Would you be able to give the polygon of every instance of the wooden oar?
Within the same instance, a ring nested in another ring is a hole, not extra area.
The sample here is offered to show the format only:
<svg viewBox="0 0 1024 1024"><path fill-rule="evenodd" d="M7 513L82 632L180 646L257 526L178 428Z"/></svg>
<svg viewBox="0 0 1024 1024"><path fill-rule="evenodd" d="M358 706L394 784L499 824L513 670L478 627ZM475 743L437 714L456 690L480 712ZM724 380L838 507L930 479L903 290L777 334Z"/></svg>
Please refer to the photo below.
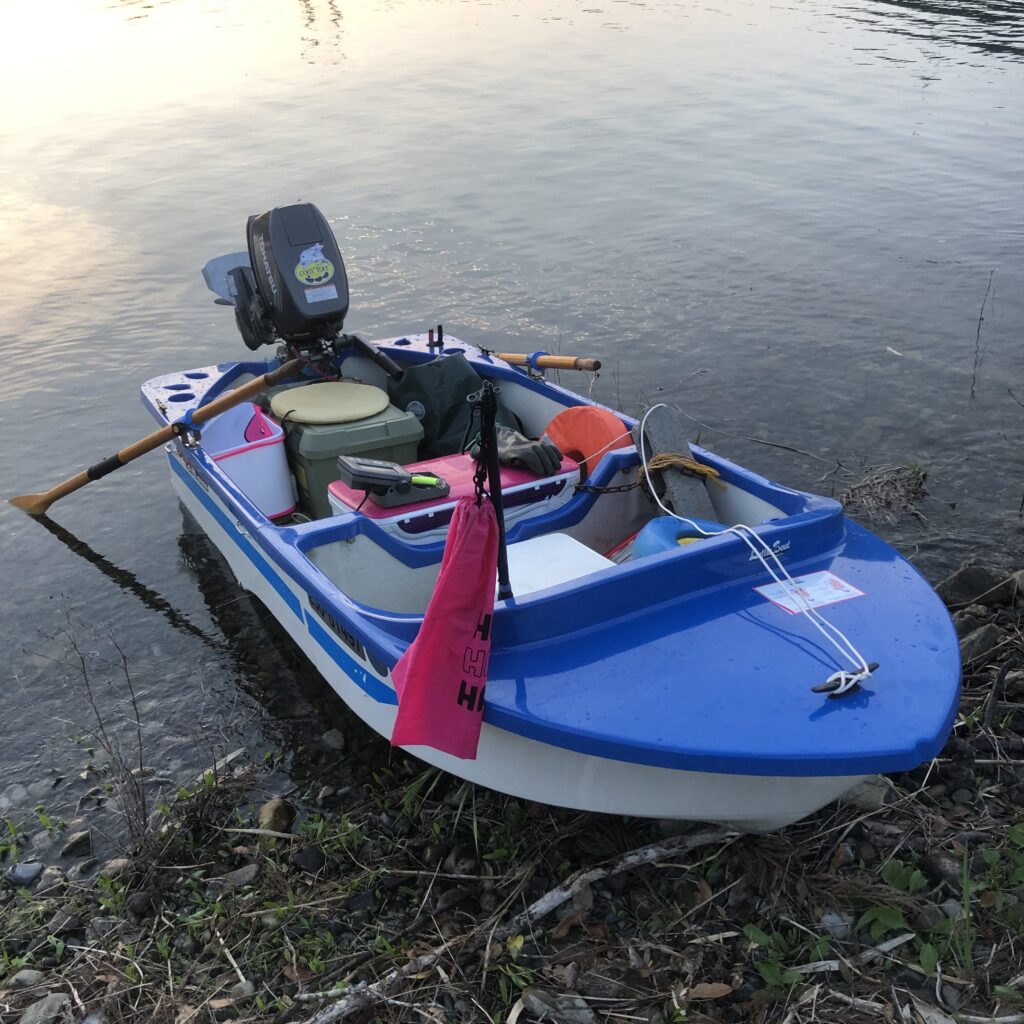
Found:
<svg viewBox="0 0 1024 1024"><path fill-rule="evenodd" d="M27 494L9 499L9 503L34 516L43 515L54 502L105 476L131 461L161 446L184 432L188 428L175 422L152 433L120 451L57 485L46 492ZM293 359L275 370L244 384L194 411L190 421L195 425L200 425L221 413L254 397L271 386L300 372L305 363L303 359Z"/></svg>
<svg viewBox="0 0 1024 1024"><path fill-rule="evenodd" d="M596 372L601 368L601 361L597 359L566 356L541 355L536 358L535 365L537 369L555 369L576 370ZM528 354L506 353L495 353L496 357L514 365L531 365L531 358Z"/></svg>

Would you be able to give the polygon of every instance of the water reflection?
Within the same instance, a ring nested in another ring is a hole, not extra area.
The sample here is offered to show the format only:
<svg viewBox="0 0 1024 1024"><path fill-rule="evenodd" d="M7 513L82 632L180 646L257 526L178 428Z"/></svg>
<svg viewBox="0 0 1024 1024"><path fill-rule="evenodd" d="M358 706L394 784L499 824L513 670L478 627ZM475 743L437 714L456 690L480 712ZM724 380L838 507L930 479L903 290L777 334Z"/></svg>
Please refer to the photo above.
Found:
<svg viewBox="0 0 1024 1024"><path fill-rule="evenodd" d="M874 0L869 5L848 9L847 15L874 31L897 34L933 44L959 44L990 54L1017 59L1024 59L1024 6L1014 0L979 0L975 3L958 0Z"/></svg>
<svg viewBox="0 0 1024 1024"><path fill-rule="evenodd" d="M336 0L328 0L322 4L309 0L297 0L303 12L302 59L309 64L336 64L345 59L345 54L341 47L343 32L343 15Z"/></svg>
<svg viewBox="0 0 1024 1024"><path fill-rule="evenodd" d="M118 566L96 551L66 528L45 515L34 520L71 551L95 567L121 590L136 597L147 607L163 616L178 630L201 641L205 645L217 650L226 650L226 645L222 640L208 633L193 623L163 595L142 583L135 574Z"/></svg>

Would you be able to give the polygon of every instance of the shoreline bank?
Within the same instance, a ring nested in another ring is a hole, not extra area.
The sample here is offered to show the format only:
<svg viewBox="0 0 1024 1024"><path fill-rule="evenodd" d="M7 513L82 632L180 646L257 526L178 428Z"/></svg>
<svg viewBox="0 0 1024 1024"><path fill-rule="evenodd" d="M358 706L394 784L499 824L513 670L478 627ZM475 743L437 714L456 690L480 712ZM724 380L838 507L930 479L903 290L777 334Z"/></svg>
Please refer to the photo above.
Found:
<svg viewBox="0 0 1024 1024"><path fill-rule="evenodd" d="M909 773L873 779L808 820L767 836L740 836L714 826L584 814L532 804L473 787L370 739L357 745L334 728L317 739L315 757L323 770L299 788L284 782L273 761L254 763L241 750L147 806L148 766L107 763L99 789L138 814L131 792L144 794L134 844L123 856L95 859L89 810L70 824L8 812L1 828L4 884L0 891L0 1021L22 1023L140 1021L481 1021L770 1021L903 1019L1024 1022L1024 979L1016 949L1024 930L1024 574L968 564L936 587L952 612L961 640L965 684L956 729L939 758ZM30 851L56 848L48 865Z"/></svg>

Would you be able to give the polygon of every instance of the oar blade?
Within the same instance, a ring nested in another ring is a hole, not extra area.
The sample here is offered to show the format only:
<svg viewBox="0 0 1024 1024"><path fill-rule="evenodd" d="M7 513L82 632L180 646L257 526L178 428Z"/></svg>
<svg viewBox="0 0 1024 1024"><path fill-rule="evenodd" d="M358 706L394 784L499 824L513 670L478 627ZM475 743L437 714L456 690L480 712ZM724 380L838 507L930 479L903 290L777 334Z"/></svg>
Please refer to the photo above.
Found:
<svg viewBox="0 0 1024 1024"><path fill-rule="evenodd" d="M8 499L8 503L34 516L41 516L45 514L52 502L48 493L32 493L18 496Z"/></svg>

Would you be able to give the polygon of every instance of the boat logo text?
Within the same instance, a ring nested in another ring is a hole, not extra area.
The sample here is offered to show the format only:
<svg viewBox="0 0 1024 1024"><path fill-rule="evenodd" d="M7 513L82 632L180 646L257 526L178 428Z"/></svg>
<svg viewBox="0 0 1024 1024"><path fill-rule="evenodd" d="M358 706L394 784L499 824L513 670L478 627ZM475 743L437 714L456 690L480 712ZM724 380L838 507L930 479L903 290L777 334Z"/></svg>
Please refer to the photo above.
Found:
<svg viewBox="0 0 1024 1024"><path fill-rule="evenodd" d="M261 234L258 241L259 250L265 274L272 293L275 298L277 297L277 287L270 261L267 255L265 237Z"/></svg>
<svg viewBox="0 0 1024 1024"><path fill-rule="evenodd" d="M789 550L791 546L791 542L787 541L775 541L771 546L770 550L773 554L778 555ZM751 551L748 561L752 562L758 560L762 556L757 552Z"/></svg>
<svg viewBox="0 0 1024 1024"><path fill-rule="evenodd" d="M389 673L388 665L371 652L367 650L360 640L342 626L340 622L317 600L310 596L309 601L310 608L347 647L362 660L368 662L379 676L386 678Z"/></svg>

